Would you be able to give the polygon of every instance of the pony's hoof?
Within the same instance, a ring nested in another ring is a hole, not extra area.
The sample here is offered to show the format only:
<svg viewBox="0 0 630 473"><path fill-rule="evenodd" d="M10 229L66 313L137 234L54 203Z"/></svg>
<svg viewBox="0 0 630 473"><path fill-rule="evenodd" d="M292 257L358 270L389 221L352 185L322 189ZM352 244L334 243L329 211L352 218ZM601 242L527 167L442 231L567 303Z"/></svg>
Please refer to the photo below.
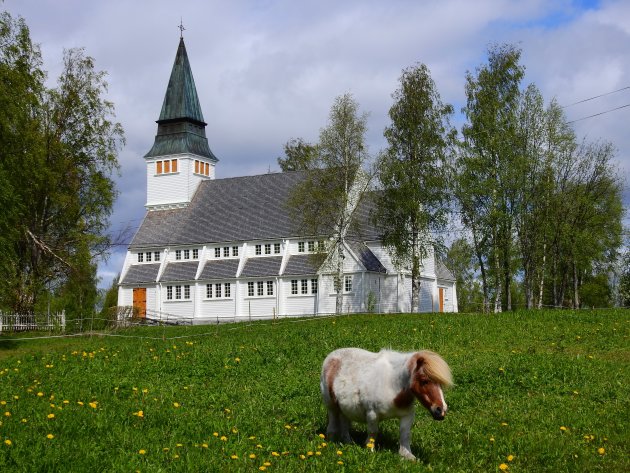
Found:
<svg viewBox="0 0 630 473"><path fill-rule="evenodd" d="M399 451L400 456L405 459L411 461L415 461L417 460L415 456L409 451L406 449L402 449L402 447Z"/></svg>

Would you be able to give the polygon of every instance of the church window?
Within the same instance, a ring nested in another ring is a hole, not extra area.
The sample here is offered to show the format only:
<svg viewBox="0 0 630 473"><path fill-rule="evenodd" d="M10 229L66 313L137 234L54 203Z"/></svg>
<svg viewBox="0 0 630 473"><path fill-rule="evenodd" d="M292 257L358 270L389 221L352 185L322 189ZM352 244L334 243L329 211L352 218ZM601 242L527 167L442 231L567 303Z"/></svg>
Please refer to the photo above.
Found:
<svg viewBox="0 0 630 473"><path fill-rule="evenodd" d="M301 282L301 294L308 294L308 280L306 279L302 279Z"/></svg>
<svg viewBox="0 0 630 473"><path fill-rule="evenodd" d="M181 260L182 258L182 251L180 250L176 250L175 253L175 259L177 260Z"/></svg>
<svg viewBox="0 0 630 473"><path fill-rule="evenodd" d="M137 261L140 263L144 261L144 254L141 252L137 254Z"/></svg>
<svg viewBox="0 0 630 473"><path fill-rule="evenodd" d="M316 279L311 279L311 293L313 294L317 294L318 290L318 280Z"/></svg>
<svg viewBox="0 0 630 473"><path fill-rule="evenodd" d="M309 241L308 244L308 251L310 252L314 252L315 248L315 242L313 241Z"/></svg>
<svg viewBox="0 0 630 473"><path fill-rule="evenodd" d="M347 274L344 279L344 292L351 292L352 290L352 276L348 276Z"/></svg>
<svg viewBox="0 0 630 473"><path fill-rule="evenodd" d="M155 253L154 251L154 261L159 262L160 260L160 252L156 251Z"/></svg>
<svg viewBox="0 0 630 473"><path fill-rule="evenodd" d="M173 298L173 286L167 286L167 300L172 300Z"/></svg>
<svg viewBox="0 0 630 473"><path fill-rule="evenodd" d="M271 244L265 244L265 254L267 255L271 254Z"/></svg>
<svg viewBox="0 0 630 473"><path fill-rule="evenodd" d="M178 164L177 159L173 159L172 161L171 159L171 172L176 173L178 170Z"/></svg>
<svg viewBox="0 0 630 473"><path fill-rule="evenodd" d="M190 299L190 285L184 285L184 299Z"/></svg>
<svg viewBox="0 0 630 473"><path fill-rule="evenodd" d="M170 173L170 161L166 160L168 161L164 161L164 173Z"/></svg>
<svg viewBox="0 0 630 473"><path fill-rule="evenodd" d="M205 175L208 176L210 175L209 167L209 163L205 163Z"/></svg>
<svg viewBox="0 0 630 473"><path fill-rule="evenodd" d="M224 295L226 298L230 298L231 296L231 284L229 283L224 283Z"/></svg>
<svg viewBox="0 0 630 473"><path fill-rule="evenodd" d="M163 165L162 161L157 161L156 164L156 174L162 174L163 170Z"/></svg>
<svg viewBox="0 0 630 473"><path fill-rule="evenodd" d="M273 296L274 292L273 287L273 281L267 281L267 295L269 296Z"/></svg>
<svg viewBox="0 0 630 473"><path fill-rule="evenodd" d="M198 249L193 249L192 252L192 259L198 259L198 255L199 251Z"/></svg>
<svg viewBox="0 0 630 473"><path fill-rule="evenodd" d="M194 172L198 174L200 172L199 169L200 162L197 160L195 160L194 165Z"/></svg>
<svg viewBox="0 0 630 473"><path fill-rule="evenodd" d="M257 294L258 296L262 296L264 295L263 293L264 285L263 281L258 281L257 284Z"/></svg>
<svg viewBox="0 0 630 473"><path fill-rule="evenodd" d="M177 300L181 300L182 296L181 289L182 289L180 285L176 285L178 286L175 286L175 299Z"/></svg>
<svg viewBox="0 0 630 473"><path fill-rule="evenodd" d="M183 251L183 259L188 260L190 257L190 250L186 249L184 250Z"/></svg>
<svg viewBox="0 0 630 473"><path fill-rule="evenodd" d="M213 285L211 284L206 284L206 298L211 299L213 296Z"/></svg>
<svg viewBox="0 0 630 473"><path fill-rule="evenodd" d="M291 294L293 295L297 295L298 293L298 281L296 280L291 280Z"/></svg>
<svg viewBox="0 0 630 473"><path fill-rule="evenodd" d="M255 246L255 255L261 255L262 253L262 245L258 244L256 245Z"/></svg>
<svg viewBox="0 0 630 473"><path fill-rule="evenodd" d="M220 248L215 248L215 258L220 258L220 250L221 252Z"/></svg>
<svg viewBox="0 0 630 473"><path fill-rule="evenodd" d="M230 248L228 247L224 247L223 250L223 256L225 257L229 257L230 255Z"/></svg>
<svg viewBox="0 0 630 473"><path fill-rule="evenodd" d="M152 258L152 254L151 252L147 252L146 255L146 262L151 262Z"/></svg>
<svg viewBox="0 0 630 473"><path fill-rule="evenodd" d="M281 246L280 248L280 243L275 243L274 246L274 252L275 254L279 254L280 252Z"/></svg>
<svg viewBox="0 0 630 473"><path fill-rule="evenodd" d="M301 242L298 242L298 252L305 252L305 244L302 240Z"/></svg>
<svg viewBox="0 0 630 473"><path fill-rule="evenodd" d="M253 297L254 295L254 282L250 282L252 281L248 282L248 295L249 297Z"/></svg>
<svg viewBox="0 0 630 473"><path fill-rule="evenodd" d="M219 283L217 284L215 284L215 290L216 298L221 298L221 284Z"/></svg>
<svg viewBox="0 0 630 473"><path fill-rule="evenodd" d="M232 249L232 255L233 257L237 257L239 253L239 249L238 246L233 246Z"/></svg>

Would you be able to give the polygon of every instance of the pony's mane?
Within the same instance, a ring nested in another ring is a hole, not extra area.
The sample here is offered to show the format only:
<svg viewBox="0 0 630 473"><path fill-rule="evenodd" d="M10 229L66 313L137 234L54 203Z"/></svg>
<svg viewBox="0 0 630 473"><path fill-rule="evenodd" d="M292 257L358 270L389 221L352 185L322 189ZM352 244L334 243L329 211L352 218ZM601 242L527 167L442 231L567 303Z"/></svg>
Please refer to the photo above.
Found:
<svg viewBox="0 0 630 473"><path fill-rule="evenodd" d="M453 382L450 368L446 362L437 353L427 350L416 352L416 356L424 358L424 366L423 364L424 373L433 381L445 386L452 386Z"/></svg>

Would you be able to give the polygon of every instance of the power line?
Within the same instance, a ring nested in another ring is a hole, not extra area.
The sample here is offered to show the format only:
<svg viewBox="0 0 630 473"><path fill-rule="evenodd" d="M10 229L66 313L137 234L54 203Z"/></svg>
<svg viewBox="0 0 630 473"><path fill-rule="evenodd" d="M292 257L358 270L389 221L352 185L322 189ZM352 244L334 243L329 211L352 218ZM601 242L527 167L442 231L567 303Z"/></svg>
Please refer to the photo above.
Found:
<svg viewBox="0 0 630 473"><path fill-rule="evenodd" d="M622 106L618 107L598 113L584 117L574 120L565 123L569 124L573 123L590 118L598 116L612 112L621 109L628 107L630 107L630 103Z"/></svg>
<svg viewBox="0 0 630 473"><path fill-rule="evenodd" d="M609 95L628 89L630 89L630 85L622 88L609 92L595 96L575 102L561 107L562 108L567 108L571 106L586 102L592 100Z"/></svg>

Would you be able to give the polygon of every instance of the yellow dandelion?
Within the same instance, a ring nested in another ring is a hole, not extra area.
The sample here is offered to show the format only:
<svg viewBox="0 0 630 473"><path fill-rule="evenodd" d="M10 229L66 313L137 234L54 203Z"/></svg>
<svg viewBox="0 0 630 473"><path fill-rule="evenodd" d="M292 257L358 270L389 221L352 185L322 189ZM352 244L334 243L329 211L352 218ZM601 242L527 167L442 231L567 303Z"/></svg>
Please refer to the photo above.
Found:
<svg viewBox="0 0 630 473"><path fill-rule="evenodd" d="M489 441L492 442L496 441L495 440L494 437L490 437Z"/></svg>
<svg viewBox="0 0 630 473"><path fill-rule="evenodd" d="M220 439L222 441L227 441L227 437L225 436L221 436Z"/></svg>
<svg viewBox="0 0 630 473"><path fill-rule="evenodd" d="M168 452L170 449L171 448L165 447L163 448L163 452Z"/></svg>
<svg viewBox="0 0 630 473"><path fill-rule="evenodd" d="M147 394L148 393L148 389L144 388L146 389L142 389L142 393Z"/></svg>
<svg viewBox="0 0 630 473"><path fill-rule="evenodd" d="M561 425L560 430L564 432L564 431L568 431L568 428L564 426L562 426Z"/></svg>
<svg viewBox="0 0 630 473"><path fill-rule="evenodd" d="M501 426L508 426L508 423L504 422L503 423L502 421Z"/></svg>
<svg viewBox="0 0 630 473"><path fill-rule="evenodd" d="M260 444L258 444L257 443L256 448L261 449L262 449L262 445Z"/></svg>
<svg viewBox="0 0 630 473"><path fill-rule="evenodd" d="M322 442L321 447L325 448L326 446L327 448L327 444L326 442Z"/></svg>
<svg viewBox="0 0 630 473"><path fill-rule="evenodd" d="M317 451L316 450L315 455L320 456L322 454L321 451Z"/></svg>
<svg viewBox="0 0 630 473"><path fill-rule="evenodd" d="M605 453L605 448L601 447L596 451L601 455L604 455Z"/></svg>
<svg viewBox="0 0 630 473"><path fill-rule="evenodd" d="M50 434L46 434L48 435L46 436L48 440L54 439L54 435L52 433L48 433Z"/></svg>
<svg viewBox="0 0 630 473"><path fill-rule="evenodd" d="M249 455L250 460L251 459L255 459L256 457L257 456L253 453Z"/></svg>
<svg viewBox="0 0 630 473"><path fill-rule="evenodd" d="M267 468L263 465L264 466L260 466L259 469L261 471L265 471L266 469Z"/></svg>
<svg viewBox="0 0 630 473"><path fill-rule="evenodd" d="M317 436L319 436L319 438L324 439L325 437L325 435L321 433Z"/></svg>
<svg viewBox="0 0 630 473"><path fill-rule="evenodd" d="M184 445L182 443L178 443L177 442L176 447L181 447Z"/></svg>
<svg viewBox="0 0 630 473"><path fill-rule="evenodd" d="M254 440L257 438L255 436L251 436L250 435L249 440Z"/></svg>
<svg viewBox="0 0 630 473"><path fill-rule="evenodd" d="M39 397L43 397L44 395L44 393L42 392L38 392L37 395Z"/></svg>
<svg viewBox="0 0 630 473"><path fill-rule="evenodd" d="M267 461L268 462L266 462L262 465L267 467L271 466L271 463Z"/></svg>
<svg viewBox="0 0 630 473"><path fill-rule="evenodd" d="M7 417L11 417L11 412L7 411L3 414Z"/></svg>
<svg viewBox="0 0 630 473"><path fill-rule="evenodd" d="M14 400L19 400L19 396L15 395L13 397Z"/></svg>
<svg viewBox="0 0 630 473"><path fill-rule="evenodd" d="M343 452L339 450L335 453L338 453L336 454L340 456L343 455Z"/></svg>
<svg viewBox="0 0 630 473"><path fill-rule="evenodd" d="M48 417L46 418L51 419L55 418L55 414L51 413L46 416Z"/></svg>
<svg viewBox="0 0 630 473"><path fill-rule="evenodd" d="M67 400L63 400L63 404L65 405L69 404L69 401Z"/></svg>
<svg viewBox="0 0 630 473"><path fill-rule="evenodd" d="M366 444L366 447L370 449L373 449L374 447L374 443L370 442Z"/></svg>
<svg viewBox="0 0 630 473"><path fill-rule="evenodd" d="M22 423L26 423L29 421L25 418L22 418L21 421Z"/></svg>
<svg viewBox="0 0 630 473"><path fill-rule="evenodd" d="M176 455L173 455L173 459L178 459L180 456L178 454L174 454Z"/></svg>
<svg viewBox="0 0 630 473"><path fill-rule="evenodd" d="M219 436L218 432L213 432L213 434L212 434L214 437L218 437Z"/></svg>
<svg viewBox="0 0 630 473"><path fill-rule="evenodd" d="M202 446L202 448L208 448L208 444L207 443L203 443Z"/></svg>
<svg viewBox="0 0 630 473"><path fill-rule="evenodd" d="M274 451L272 451L271 455L275 457L279 457L281 455L278 452Z"/></svg>
<svg viewBox="0 0 630 473"><path fill-rule="evenodd" d="M173 405L175 408L179 408L180 406L181 405L177 402L174 402Z"/></svg>
<svg viewBox="0 0 630 473"><path fill-rule="evenodd" d="M508 462L509 462L513 461L514 457L513 455L508 455L507 458Z"/></svg>
<svg viewBox="0 0 630 473"><path fill-rule="evenodd" d="M232 456L231 454L231 459L235 460L238 459L238 456L234 454Z"/></svg>
<svg viewBox="0 0 630 473"><path fill-rule="evenodd" d="M288 425L283 426L286 427L284 428L290 430L291 428L291 426L287 424Z"/></svg>
<svg viewBox="0 0 630 473"><path fill-rule="evenodd" d="M6 406L7 402L3 400L1 402L0 400L0 405L4 406L5 404Z"/></svg>
<svg viewBox="0 0 630 473"><path fill-rule="evenodd" d="M241 359L237 357L233 360L236 360L234 361L238 363L242 360Z"/></svg>
<svg viewBox="0 0 630 473"><path fill-rule="evenodd" d="M12 446L12 441L8 439L7 439L5 440L4 441L5 445L10 446Z"/></svg>
<svg viewBox="0 0 630 473"><path fill-rule="evenodd" d="M503 463L502 462L499 466L499 468L501 471L505 471L509 468L507 464Z"/></svg>
<svg viewBox="0 0 630 473"><path fill-rule="evenodd" d="M89 405L91 408L95 409L97 408L97 404L99 403L95 402L90 402Z"/></svg>
<svg viewBox="0 0 630 473"><path fill-rule="evenodd" d="M142 449L141 449L137 452L141 455L145 455L146 454L146 450Z"/></svg>
<svg viewBox="0 0 630 473"><path fill-rule="evenodd" d="M338 466L339 465L343 465L344 464L343 461L337 461Z"/></svg>
<svg viewBox="0 0 630 473"><path fill-rule="evenodd" d="M85 404L81 401L77 401L77 404L81 406L82 406Z"/></svg>
<svg viewBox="0 0 630 473"><path fill-rule="evenodd" d="M235 427L234 426L231 430L233 434L234 432L234 434L238 433L238 429Z"/></svg>
<svg viewBox="0 0 630 473"><path fill-rule="evenodd" d="M302 454L301 455L300 453L299 458L303 460L306 459L306 456Z"/></svg>

